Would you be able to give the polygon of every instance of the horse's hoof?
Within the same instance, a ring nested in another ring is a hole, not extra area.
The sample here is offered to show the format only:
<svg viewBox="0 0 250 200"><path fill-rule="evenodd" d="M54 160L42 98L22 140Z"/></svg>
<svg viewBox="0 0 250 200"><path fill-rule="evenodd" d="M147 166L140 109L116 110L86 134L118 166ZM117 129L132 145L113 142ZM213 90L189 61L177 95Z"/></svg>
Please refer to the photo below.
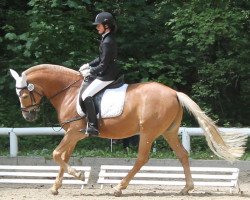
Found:
<svg viewBox="0 0 250 200"><path fill-rule="evenodd" d="M51 188L50 190L53 195L58 195L59 191L58 193L58 190Z"/></svg>
<svg viewBox="0 0 250 200"><path fill-rule="evenodd" d="M77 178L82 181L85 181L85 176L84 172L80 171L82 172L78 172L77 174Z"/></svg>
<svg viewBox="0 0 250 200"><path fill-rule="evenodd" d="M188 192L194 189L194 188L193 184L192 186L186 187L183 188L180 193L182 195L187 195L190 193Z"/></svg>
<svg viewBox="0 0 250 200"><path fill-rule="evenodd" d="M114 194L115 197L120 197L122 194L122 190L117 190L119 189L113 188L115 189Z"/></svg>
<svg viewBox="0 0 250 200"><path fill-rule="evenodd" d="M183 189L180 191L180 195L188 195L188 191L185 189Z"/></svg>

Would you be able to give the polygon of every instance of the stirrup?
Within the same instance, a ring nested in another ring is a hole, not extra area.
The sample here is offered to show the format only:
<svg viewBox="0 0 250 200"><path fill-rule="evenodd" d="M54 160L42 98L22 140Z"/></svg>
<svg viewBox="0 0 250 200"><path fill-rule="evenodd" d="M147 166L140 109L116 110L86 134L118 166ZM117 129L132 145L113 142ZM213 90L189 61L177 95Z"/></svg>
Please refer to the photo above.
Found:
<svg viewBox="0 0 250 200"><path fill-rule="evenodd" d="M87 125L86 129L81 129L80 132L84 133L84 134L89 136L90 137L97 137L99 134L98 128L97 130L93 125L89 125L89 123L87 123Z"/></svg>

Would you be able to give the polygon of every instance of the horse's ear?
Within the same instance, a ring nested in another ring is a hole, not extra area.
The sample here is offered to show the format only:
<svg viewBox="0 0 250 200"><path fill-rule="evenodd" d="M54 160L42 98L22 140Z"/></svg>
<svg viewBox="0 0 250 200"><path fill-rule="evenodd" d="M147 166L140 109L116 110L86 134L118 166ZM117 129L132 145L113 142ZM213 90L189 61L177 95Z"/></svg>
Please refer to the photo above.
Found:
<svg viewBox="0 0 250 200"><path fill-rule="evenodd" d="M15 80L18 80L20 78L18 74L15 70L11 69L10 68L10 72L12 76Z"/></svg>

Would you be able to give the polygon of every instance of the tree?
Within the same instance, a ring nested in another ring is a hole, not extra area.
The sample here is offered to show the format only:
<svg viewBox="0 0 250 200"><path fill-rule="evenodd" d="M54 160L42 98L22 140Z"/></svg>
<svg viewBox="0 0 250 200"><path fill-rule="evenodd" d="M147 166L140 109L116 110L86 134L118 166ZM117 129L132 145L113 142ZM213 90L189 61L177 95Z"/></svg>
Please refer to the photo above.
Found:
<svg viewBox="0 0 250 200"><path fill-rule="evenodd" d="M249 76L249 4L245 1L214 1L210 0L205 2L200 0L181 1L161 0L117 0L113 1L65 0L26 0L20 1L2 0L0 10L0 51L1 55L0 62L1 69L0 74L0 117L2 126L29 125L20 116L18 101L15 92L13 79L9 75L9 68L13 68L20 72L34 65L44 63L53 63L76 69L83 63L91 61L98 53L98 35L91 24L97 13L104 10L113 13L116 18L118 25L117 39L119 46L119 61L128 83L147 81L156 81L164 84L186 93L196 100L201 107L211 114L216 113L213 118L220 119L219 124L224 125L244 126L249 125L248 119L249 111L249 86L248 82ZM189 125L194 124L190 120Z"/></svg>
<svg viewBox="0 0 250 200"><path fill-rule="evenodd" d="M191 1L191 4L185 3L174 12L174 17L166 24L171 28L173 40L169 44L173 49L176 62L176 65L182 65L186 71L185 73L191 82L189 89L192 95L196 100L204 105L209 112L220 113L220 121L221 125L228 123L235 124L235 118L240 123L246 125L249 123L241 117L246 115L248 111L244 108L249 107L249 103L245 99L249 94L249 87L247 83L247 76L249 76L249 57L246 55L250 53L247 48L249 40L248 28L249 13L245 4L238 4L237 1L226 1L220 2L208 1L204 2L200 1ZM188 74L189 70L193 74Z"/></svg>

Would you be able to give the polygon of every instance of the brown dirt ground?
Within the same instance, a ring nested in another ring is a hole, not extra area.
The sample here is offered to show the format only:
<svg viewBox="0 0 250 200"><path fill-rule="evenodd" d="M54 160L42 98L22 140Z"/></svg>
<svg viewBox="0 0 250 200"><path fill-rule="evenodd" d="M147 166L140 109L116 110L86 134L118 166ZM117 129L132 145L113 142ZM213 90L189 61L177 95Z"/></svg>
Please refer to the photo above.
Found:
<svg viewBox="0 0 250 200"><path fill-rule="evenodd" d="M59 190L59 194L57 196L53 196L48 189L50 187L46 185L14 185L0 184L0 200L43 200L47 199L54 200L94 200L98 199L103 200L122 199L133 200L144 199L151 200L155 199L160 200L162 199L167 200L178 200L220 200L224 198L232 200L245 200L250 199L250 169L249 171L240 172L239 182L241 191L239 194L235 188L232 194L230 193L229 188L202 187L198 187L187 196L182 196L178 194L182 187L158 186L138 186L130 185L127 189L123 191L122 197L114 197L113 193L113 189L109 186L105 185L103 189L100 189L100 185L87 185L84 189L80 189L77 187L72 187L64 186Z"/></svg>

